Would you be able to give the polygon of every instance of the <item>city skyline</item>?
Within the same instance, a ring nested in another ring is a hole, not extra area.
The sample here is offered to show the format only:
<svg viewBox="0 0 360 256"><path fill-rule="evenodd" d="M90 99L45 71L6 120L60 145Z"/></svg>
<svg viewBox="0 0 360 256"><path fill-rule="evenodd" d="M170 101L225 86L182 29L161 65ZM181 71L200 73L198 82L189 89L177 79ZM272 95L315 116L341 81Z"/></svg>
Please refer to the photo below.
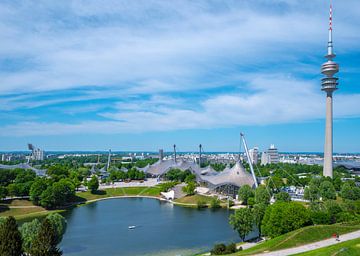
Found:
<svg viewBox="0 0 360 256"><path fill-rule="evenodd" d="M250 147L258 146L262 152L274 143L281 152L323 152L325 105L319 82L322 76L319 71L327 41L328 1L274 1L267 3L260 1L211 3L204 1L192 5L176 1L171 6L161 1L152 1L148 4L134 1L121 4L107 0L107 5L99 10L99 1L86 5L80 1L74 1L70 4L27 1L6 1L0 4L0 36L4 39L0 44L0 119L0 150L21 150L26 148L26 143L31 142L47 150L103 150L110 148L117 150L156 150L176 143L180 151L195 151L200 142L206 151L238 151L241 131L245 133ZM341 88L334 99L334 152L360 152L360 133L360 96L358 60L360 56L359 35L360 18L358 1L333 1L337 62L341 64ZM27 13L31 5L33 13Z"/></svg>

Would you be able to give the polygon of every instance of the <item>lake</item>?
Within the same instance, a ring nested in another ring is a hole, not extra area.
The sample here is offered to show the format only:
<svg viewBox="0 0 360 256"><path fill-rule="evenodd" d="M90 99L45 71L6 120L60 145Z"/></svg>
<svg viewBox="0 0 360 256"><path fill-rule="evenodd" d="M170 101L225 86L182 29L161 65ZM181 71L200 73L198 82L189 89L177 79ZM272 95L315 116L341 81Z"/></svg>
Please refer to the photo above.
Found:
<svg viewBox="0 0 360 256"><path fill-rule="evenodd" d="M215 243L223 242L227 243L240 241L238 234L228 225L228 219L231 212L225 209L212 210L208 209L199 210L177 206L154 199L144 198L120 198L100 201L72 209L64 214L68 224L67 229L60 246L65 255L83 256L104 255L110 256L117 255L127 255L131 256L144 255L190 255L211 249ZM127 229L133 225L137 227L134 229ZM255 236L253 232L249 237Z"/></svg>

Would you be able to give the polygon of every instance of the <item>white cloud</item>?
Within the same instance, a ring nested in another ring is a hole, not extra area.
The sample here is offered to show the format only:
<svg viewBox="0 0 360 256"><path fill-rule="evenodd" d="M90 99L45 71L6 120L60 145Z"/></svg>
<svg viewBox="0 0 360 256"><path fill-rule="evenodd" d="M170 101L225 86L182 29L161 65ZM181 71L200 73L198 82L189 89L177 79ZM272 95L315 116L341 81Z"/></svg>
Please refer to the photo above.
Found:
<svg viewBox="0 0 360 256"><path fill-rule="evenodd" d="M251 125L262 125L284 123L294 123L323 118L325 110L324 108L325 94L320 91L319 85L280 76L264 76L251 79L247 86L253 89L253 92L220 95L207 99L200 103L199 107L175 98L156 96L148 100L134 101L130 104L118 103L116 112L107 112L100 115L109 119L102 121L86 121L75 124L25 122L0 128L0 135L12 134L18 136L90 133L107 134L130 132L139 132L162 131L185 129L203 129L221 127L231 127ZM335 118L360 117L360 94L340 95L335 94L334 112ZM181 108L182 104L189 108Z"/></svg>
<svg viewBox="0 0 360 256"><path fill-rule="evenodd" d="M98 115L107 120L99 121L79 119L77 123L37 121L17 123L0 127L0 135L12 134L19 136L56 134L140 132L200 128L229 127L241 125L258 125L305 121L324 117L324 95L320 90L319 81L301 79L305 75L318 75L320 63L314 67L312 56L316 59L324 53L327 36L327 5L326 1L275 0L270 2L265 0L212 2L206 1L157 1L153 0L133 1L30 1L0 2L0 64L9 60L24 60L19 63L5 65L8 70L0 70L0 110L17 111L48 106L60 109L59 105L63 103L80 102L111 98L112 102L97 104L93 103L74 109L58 110L73 115L87 111L98 111ZM360 24L360 2L355 0L336 1L334 14L335 32L335 47L343 53L360 50L357 43L360 39L360 34L356 33ZM341 90L335 93L335 117L359 117L360 94L342 94ZM60 94L75 88L80 88L81 93L74 95ZM233 87L232 91L222 91L224 86ZM113 111L103 110L103 106L112 107ZM303 58L312 60L304 63ZM115 107L110 105L117 100Z"/></svg>

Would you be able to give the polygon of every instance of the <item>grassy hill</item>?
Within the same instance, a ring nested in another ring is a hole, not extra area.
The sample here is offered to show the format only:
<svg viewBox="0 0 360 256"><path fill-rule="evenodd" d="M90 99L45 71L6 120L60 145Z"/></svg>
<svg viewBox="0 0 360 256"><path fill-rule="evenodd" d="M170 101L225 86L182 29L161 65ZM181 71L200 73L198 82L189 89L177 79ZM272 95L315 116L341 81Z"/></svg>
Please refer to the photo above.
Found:
<svg viewBox="0 0 360 256"><path fill-rule="evenodd" d="M296 254L296 256L326 256L330 255L343 256L356 256L360 255L360 238L340 243L334 245L322 248L307 252L299 254Z"/></svg>
<svg viewBox="0 0 360 256"><path fill-rule="evenodd" d="M336 224L332 225L323 225L311 226L299 229L288 233L270 240L264 242L258 245L243 251L239 252L233 255L251 255L259 253L280 250L298 246L319 241L330 238L334 233L343 234L355 231L360 229L360 224L355 225L347 224Z"/></svg>

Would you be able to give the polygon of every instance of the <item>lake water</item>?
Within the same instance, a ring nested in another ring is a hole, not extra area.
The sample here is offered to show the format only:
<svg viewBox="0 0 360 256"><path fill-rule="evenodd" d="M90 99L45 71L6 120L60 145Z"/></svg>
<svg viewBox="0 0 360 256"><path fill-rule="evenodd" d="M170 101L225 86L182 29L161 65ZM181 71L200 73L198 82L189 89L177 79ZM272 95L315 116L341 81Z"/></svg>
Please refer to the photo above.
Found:
<svg viewBox="0 0 360 256"><path fill-rule="evenodd" d="M119 255L135 256L140 255L189 255L208 250L216 243L223 242L240 242L238 234L232 230L228 223L228 217L232 212L224 209L214 210L208 209L200 210L175 206L169 203L147 198L121 198L101 201L75 208L65 213L68 224L67 229L60 246L65 255L83 256L104 255L108 256ZM132 225L137 226L132 231L127 228ZM255 235L250 233L250 237Z"/></svg>

